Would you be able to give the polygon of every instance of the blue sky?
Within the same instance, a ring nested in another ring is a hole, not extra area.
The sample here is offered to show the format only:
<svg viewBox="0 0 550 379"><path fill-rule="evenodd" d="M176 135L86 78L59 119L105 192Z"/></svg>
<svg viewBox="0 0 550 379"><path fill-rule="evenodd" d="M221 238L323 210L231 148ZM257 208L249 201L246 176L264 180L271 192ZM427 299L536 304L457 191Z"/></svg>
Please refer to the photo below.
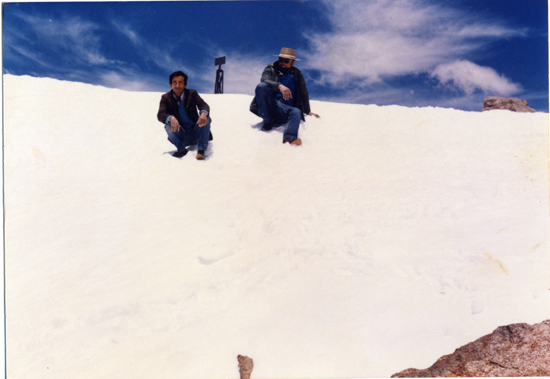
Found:
<svg viewBox="0 0 550 379"><path fill-rule="evenodd" d="M294 48L300 61L296 64L305 74L311 99L364 104L449 107L475 111L481 110L484 97L491 95L517 97L526 100L533 109L548 112L548 6L546 0L519 2L515 0L368 0L310 0L306 1L237 1L4 3L3 26L3 72L16 75L28 75L89 83L128 90L165 92L169 90L168 75L175 70L184 70L190 77L188 85L202 93L213 93L216 73L215 57L224 56L225 93L252 94L265 65L272 62L283 46Z"/></svg>

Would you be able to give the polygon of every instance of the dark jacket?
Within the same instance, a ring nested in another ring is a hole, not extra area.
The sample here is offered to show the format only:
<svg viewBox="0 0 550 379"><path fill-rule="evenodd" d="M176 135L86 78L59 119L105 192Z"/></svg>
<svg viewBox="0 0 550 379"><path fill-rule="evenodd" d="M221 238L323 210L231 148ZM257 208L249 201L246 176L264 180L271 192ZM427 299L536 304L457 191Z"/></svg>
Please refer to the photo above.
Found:
<svg viewBox="0 0 550 379"><path fill-rule="evenodd" d="M304 114L308 114L311 112L308 92L303 75L299 69L293 67L296 85L296 92L293 105L301 111L301 118L304 122L305 120ZM264 70L261 77L261 82L268 83L274 92L279 90L277 87L281 84L279 75L283 75L279 68L279 61L269 64ZM250 106L250 111L258 116L258 107L256 102L256 98L254 98Z"/></svg>
<svg viewBox="0 0 550 379"><path fill-rule="evenodd" d="M190 119L196 123L198 120L200 111L204 110L210 113L210 109L208 105L194 89L184 89L184 103L185 109ZM183 121L179 119L179 113L177 101L173 94L173 90L162 95L157 116L158 120L163 124L170 115L175 116L181 125Z"/></svg>

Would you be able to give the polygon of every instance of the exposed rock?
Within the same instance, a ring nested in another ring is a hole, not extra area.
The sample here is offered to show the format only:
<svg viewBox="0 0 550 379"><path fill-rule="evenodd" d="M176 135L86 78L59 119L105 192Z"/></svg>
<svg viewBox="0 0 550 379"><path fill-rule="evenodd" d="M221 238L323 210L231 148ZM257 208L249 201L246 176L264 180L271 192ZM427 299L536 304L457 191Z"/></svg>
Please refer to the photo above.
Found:
<svg viewBox="0 0 550 379"><path fill-rule="evenodd" d="M525 100L514 98L508 98L502 97L490 96L485 99L483 104L484 108L482 111L498 109L503 109L510 110L516 112L528 112L532 113L537 111L530 108Z"/></svg>
<svg viewBox="0 0 550 379"><path fill-rule="evenodd" d="M251 374L253 369L253 361L250 357L238 355L238 359L239 365L240 379L250 379Z"/></svg>
<svg viewBox="0 0 550 379"><path fill-rule="evenodd" d="M434 365L427 369L422 370L410 368L393 375L391 377L510 377L533 376L550 376L550 319L532 326L526 324L515 324L499 327L491 334L482 337L477 340L458 349L452 354L441 357Z"/></svg>

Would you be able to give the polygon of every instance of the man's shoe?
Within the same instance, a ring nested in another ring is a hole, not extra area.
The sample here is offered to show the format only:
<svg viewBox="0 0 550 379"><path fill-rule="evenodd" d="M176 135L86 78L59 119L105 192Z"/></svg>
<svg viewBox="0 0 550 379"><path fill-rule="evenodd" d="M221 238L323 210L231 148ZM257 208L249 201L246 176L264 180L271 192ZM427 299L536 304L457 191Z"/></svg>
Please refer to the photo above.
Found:
<svg viewBox="0 0 550 379"><path fill-rule="evenodd" d="M271 122L267 122L269 123L264 123L261 129L263 130L261 131L271 131L273 127L273 123Z"/></svg>
<svg viewBox="0 0 550 379"><path fill-rule="evenodd" d="M203 150L198 150L196 157L197 160L204 160L205 158L205 151Z"/></svg>
<svg viewBox="0 0 550 379"><path fill-rule="evenodd" d="M299 146L303 143L302 142L299 138L297 139L287 138L282 142L285 143L289 142L291 146L292 145Z"/></svg>
<svg viewBox="0 0 550 379"><path fill-rule="evenodd" d="M172 154L172 156L177 158L181 158L186 155L188 151L186 149L182 151L176 151L176 152Z"/></svg>

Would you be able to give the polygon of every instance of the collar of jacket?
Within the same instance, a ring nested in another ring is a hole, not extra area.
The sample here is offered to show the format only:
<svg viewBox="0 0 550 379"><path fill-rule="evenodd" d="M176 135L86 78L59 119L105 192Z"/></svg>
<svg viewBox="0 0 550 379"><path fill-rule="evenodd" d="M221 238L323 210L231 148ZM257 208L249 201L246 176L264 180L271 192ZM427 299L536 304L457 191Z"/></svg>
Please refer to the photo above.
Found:
<svg viewBox="0 0 550 379"><path fill-rule="evenodd" d="M183 94L179 97L176 95L173 89L171 91L172 97L180 104L181 101L182 103L187 96L186 95L186 94L188 91L187 87L182 93Z"/></svg>

